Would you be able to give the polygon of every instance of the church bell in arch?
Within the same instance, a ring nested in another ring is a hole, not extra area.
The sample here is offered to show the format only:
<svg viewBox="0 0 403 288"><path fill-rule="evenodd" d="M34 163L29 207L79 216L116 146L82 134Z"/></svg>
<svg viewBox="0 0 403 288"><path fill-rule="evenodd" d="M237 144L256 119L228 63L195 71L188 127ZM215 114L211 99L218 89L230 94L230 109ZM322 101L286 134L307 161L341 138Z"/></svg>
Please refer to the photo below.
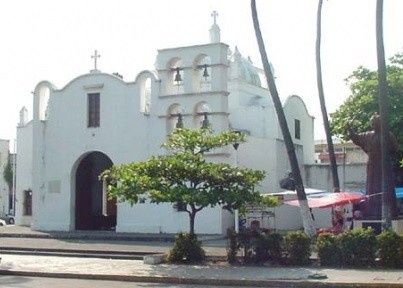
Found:
<svg viewBox="0 0 403 288"><path fill-rule="evenodd" d="M205 63L204 67L203 76L204 78L208 78L210 76L207 69L207 65Z"/></svg>
<svg viewBox="0 0 403 288"><path fill-rule="evenodd" d="M178 85L182 80L180 72L180 68L178 67L179 68L175 68L176 72L174 80Z"/></svg>

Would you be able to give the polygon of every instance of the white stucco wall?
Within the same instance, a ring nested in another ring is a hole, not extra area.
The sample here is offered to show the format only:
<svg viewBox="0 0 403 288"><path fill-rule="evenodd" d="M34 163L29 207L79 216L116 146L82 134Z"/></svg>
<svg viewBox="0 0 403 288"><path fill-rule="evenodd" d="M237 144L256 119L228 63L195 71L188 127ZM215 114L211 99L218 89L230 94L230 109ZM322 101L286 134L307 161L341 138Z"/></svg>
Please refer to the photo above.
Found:
<svg viewBox="0 0 403 288"><path fill-rule="evenodd" d="M172 204L168 203L158 204L151 204L147 203L141 204L137 204L132 207L126 203L121 203L118 208L119 213L118 218L117 232L132 232L155 233L176 233L182 231L189 231L189 217L187 212L179 212L174 209ZM199 234L222 234L222 219L221 215L222 211L220 207L209 208L207 207L197 213L195 223L195 232Z"/></svg>
<svg viewBox="0 0 403 288"><path fill-rule="evenodd" d="M283 107L284 111L292 138L295 144L300 145L303 149L303 154L302 163L306 164L310 164L314 163L314 154L315 156L314 147L314 117L309 115L307 108L301 97L294 95L287 97L284 103ZM295 139L295 127L294 120L297 119L301 122L300 129L300 139ZM281 131L279 131L279 138L282 139Z"/></svg>
<svg viewBox="0 0 403 288"><path fill-rule="evenodd" d="M23 127L17 127L17 164L16 175L17 179L16 186L16 216L15 221L16 225L21 225L30 226L32 221L32 217L30 216L24 215L24 190L32 189L32 177L33 173L32 169L33 143L33 130L32 122L30 122Z"/></svg>
<svg viewBox="0 0 403 288"><path fill-rule="evenodd" d="M351 163L347 164L340 164L337 166L340 183L342 191L365 191L366 179L366 163ZM333 189L332 180L332 176L329 164L314 164L310 165L305 165L305 174L306 182L309 187L320 189L331 192Z"/></svg>
<svg viewBox="0 0 403 288"><path fill-rule="evenodd" d="M276 151L277 147L276 147L274 139L268 139L260 138L249 136L246 143L241 143L238 149L238 160L239 166L258 170L262 170L266 172L266 176L257 188L261 192L265 193L274 192L278 191L277 186L278 180L276 170L276 166L272 164L277 163Z"/></svg>
<svg viewBox="0 0 403 288"><path fill-rule="evenodd" d="M274 217L270 217L262 224L264 228L274 229L284 231L303 229L303 226L300 209L298 206L293 206L285 204L282 204L276 207L266 209L273 212ZM313 208L312 211L315 219L314 221L314 225L316 229L324 228L328 228L332 226L331 220L332 218L332 208ZM296 200L297 198L296 193L291 194L283 195L283 200L285 201Z"/></svg>

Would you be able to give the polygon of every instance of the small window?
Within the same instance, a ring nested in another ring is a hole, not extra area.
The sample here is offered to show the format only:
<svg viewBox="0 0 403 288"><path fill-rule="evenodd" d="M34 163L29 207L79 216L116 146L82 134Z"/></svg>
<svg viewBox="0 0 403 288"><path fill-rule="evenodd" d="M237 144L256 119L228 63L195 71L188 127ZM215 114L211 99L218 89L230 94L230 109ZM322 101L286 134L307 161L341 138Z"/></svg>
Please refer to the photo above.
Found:
<svg viewBox="0 0 403 288"><path fill-rule="evenodd" d="M300 120L296 119L295 118L294 124L295 122L295 139L299 139L301 138L300 129L301 128L300 125Z"/></svg>
<svg viewBox="0 0 403 288"><path fill-rule="evenodd" d="M24 215L27 216L31 216L32 214L32 190L25 190L23 191L24 195Z"/></svg>
<svg viewBox="0 0 403 288"><path fill-rule="evenodd" d="M100 94L98 93L91 93L89 94L88 95L88 127L99 127L100 125Z"/></svg>

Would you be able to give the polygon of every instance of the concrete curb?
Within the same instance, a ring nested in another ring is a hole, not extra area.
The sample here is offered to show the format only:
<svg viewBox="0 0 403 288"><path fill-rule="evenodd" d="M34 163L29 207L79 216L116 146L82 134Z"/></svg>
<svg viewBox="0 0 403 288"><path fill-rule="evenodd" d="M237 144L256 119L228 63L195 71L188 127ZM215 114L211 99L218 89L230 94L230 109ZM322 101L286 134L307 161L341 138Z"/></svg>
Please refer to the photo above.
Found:
<svg viewBox="0 0 403 288"><path fill-rule="evenodd" d="M312 287L353 288L369 288L373 287L380 288L401 288L403 284L395 283L354 283L328 282L300 279L302 280L286 279L254 280L238 279L224 279L202 278L191 278L162 276L145 276L125 275L85 274L63 273L36 272L32 271L24 271L0 270L0 275L16 276L35 277L62 278L96 280L122 281L127 282L137 282L156 283L197 285L220 286L236 286L259 287L288 287L286 288Z"/></svg>
<svg viewBox="0 0 403 288"><path fill-rule="evenodd" d="M112 254L108 254L86 253L63 253L53 252L31 251L2 251L0 248L0 254L7 255L20 255L24 256L28 255L31 256L35 255L40 256L66 257L81 258L97 258L104 259L125 260L143 260L144 255L145 256L154 255L156 254L140 255L132 255Z"/></svg>
<svg viewBox="0 0 403 288"><path fill-rule="evenodd" d="M12 251L35 252L43 252L66 253L75 253L98 254L109 254L132 255L141 255L141 256L145 255L160 254L160 252L153 251L143 252L145 251L117 250L110 250L80 249L76 249L54 248L36 248L22 247L0 246L0 251L5 253L8 251Z"/></svg>

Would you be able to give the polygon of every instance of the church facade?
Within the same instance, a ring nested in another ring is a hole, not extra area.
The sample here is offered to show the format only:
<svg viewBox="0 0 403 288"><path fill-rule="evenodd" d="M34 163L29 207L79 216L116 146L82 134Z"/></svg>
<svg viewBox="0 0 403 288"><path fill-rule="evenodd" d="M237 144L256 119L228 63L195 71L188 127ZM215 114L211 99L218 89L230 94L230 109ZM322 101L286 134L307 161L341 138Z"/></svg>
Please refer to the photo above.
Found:
<svg viewBox="0 0 403 288"><path fill-rule="evenodd" d="M236 47L232 53L227 45L221 42L219 28L215 21L210 30L210 43L158 50L154 71L142 71L130 82L125 82L120 75L103 73L96 68L97 53L94 57L95 67L91 72L77 77L62 88L55 87L50 81L42 81L35 87L33 99L33 119L28 121L25 107L20 111L20 122L17 129L17 148L16 224L31 225L33 229L55 231L113 229L118 232L173 233L189 230L188 215L172 203L161 204L141 203L133 205L108 200L105 191L105 185L98 180L98 175L113 164L145 160L151 156L166 153L160 146L175 127L180 113L186 128L199 128L203 119L207 118L213 130L218 132L230 129L243 131L249 135L246 143L242 143L236 151L232 146L206 155L210 161L219 161L267 171L267 176L258 189L263 192L273 192L281 190L277 184L289 168L286 152L274 107L267 89L263 87L262 71L254 66L251 60L242 56ZM309 115L303 100L298 96L290 96L283 103L287 119L295 144L301 167L314 162L313 117ZM205 234L223 234L234 222L234 216L220 207L204 208L196 217L195 232Z"/></svg>

